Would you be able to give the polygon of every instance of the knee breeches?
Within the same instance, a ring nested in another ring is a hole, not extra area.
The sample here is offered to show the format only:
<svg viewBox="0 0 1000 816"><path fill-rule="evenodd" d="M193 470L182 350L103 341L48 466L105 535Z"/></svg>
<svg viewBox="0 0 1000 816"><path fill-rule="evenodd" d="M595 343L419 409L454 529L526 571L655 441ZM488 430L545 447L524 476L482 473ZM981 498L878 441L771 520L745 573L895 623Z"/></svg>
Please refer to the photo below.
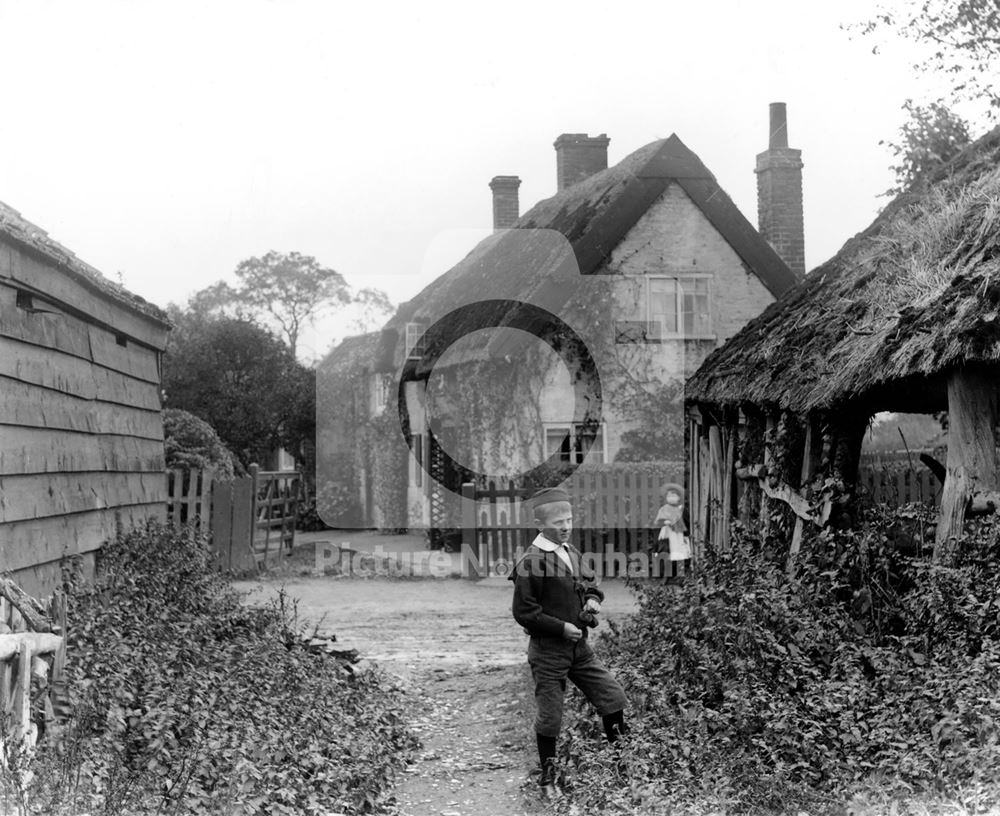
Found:
<svg viewBox="0 0 1000 816"><path fill-rule="evenodd" d="M556 737L560 730L567 679L575 684L602 716L621 710L625 707L626 699L622 687L594 653L585 639L573 642L561 637L534 636L529 640L528 659L535 686L536 717L534 730L543 736Z"/></svg>

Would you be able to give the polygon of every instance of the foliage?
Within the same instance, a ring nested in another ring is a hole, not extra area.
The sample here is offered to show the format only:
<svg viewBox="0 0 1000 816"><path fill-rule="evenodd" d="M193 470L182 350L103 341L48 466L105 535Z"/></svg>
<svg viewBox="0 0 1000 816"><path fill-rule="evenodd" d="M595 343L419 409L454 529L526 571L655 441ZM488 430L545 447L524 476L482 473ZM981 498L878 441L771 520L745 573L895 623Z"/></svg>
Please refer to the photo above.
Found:
<svg viewBox="0 0 1000 816"><path fill-rule="evenodd" d="M263 328L249 321L224 317L210 317L192 312L183 312L174 307L171 317L176 327L170 338L164 361L163 380L166 407L186 410L208 422L245 467L254 462L264 462L272 449L282 445L296 454L315 433L315 372L297 362L284 344Z"/></svg>
<svg viewBox="0 0 1000 816"><path fill-rule="evenodd" d="M312 506L304 519L299 515L302 522L301 529L327 529L331 526L341 528L355 528L363 525L362 510L358 493L360 486L360 481L352 462L345 458L332 467L318 487Z"/></svg>
<svg viewBox="0 0 1000 816"><path fill-rule="evenodd" d="M371 482L372 504L376 511L375 524L384 533L404 532L408 526L408 515L407 498L409 449L401 435L398 415L391 408L369 420L361 430L363 455L366 459L366 472Z"/></svg>
<svg viewBox="0 0 1000 816"><path fill-rule="evenodd" d="M904 556L892 546L901 525L921 525L924 521L905 511L895 517L881 514L856 535L826 531L807 544L792 573L747 530L736 525L732 554L708 556L700 571L680 585L645 584L638 587L640 612L603 640L611 666L631 696L632 731L620 760L628 774L624 782L612 752L594 750L599 725L583 704L572 712L562 757L572 789L568 806L578 799L590 812L625 813L672 809L681 812L701 801L733 813L841 812L850 796L923 792L933 795L956 795L964 788L993 790L992 805L1000 804L1000 553L997 528L987 523L968 536L958 562L950 568Z"/></svg>
<svg viewBox="0 0 1000 816"><path fill-rule="evenodd" d="M374 320L387 317L391 312L392 306L387 296L379 290L370 288L354 291L341 274L321 264L313 257L296 252L284 253L269 251L265 255L244 260L234 270L239 282L235 288L224 282L217 283L197 293L192 299L192 305L197 309L248 316L276 325L295 357L302 330L322 309L332 306L342 307L354 303L369 313L367 319Z"/></svg>
<svg viewBox="0 0 1000 816"><path fill-rule="evenodd" d="M937 101L924 106L917 105L908 99L903 106L909 117L899 130L899 142L880 141L880 145L887 145L896 163L890 168L895 175L895 184L885 192L884 196L893 197L925 180L930 173L954 157L972 142L968 122Z"/></svg>
<svg viewBox="0 0 1000 816"><path fill-rule="evenodd" d="M954 101L977 100L985 102L994 116L1000 107L1000 98L994 80L1000 64L1000 9L994 0L897 0L889 6L882 5L871 19L861 24L847 27L864 35L886 32L929 46L931 50L928 56L915 64L915 70L931 77L946 76L951 82L950 95Z"/></svg>
<svg viewBox="0 0 1000 816"><path fill-rule="evenodd" d="M684 432L685 420L683 406L683 382L669 381L656 386L649 394L641 395L633 402L628 418L637 424L622 434L621 446L615 458L615 462L637 462L682 460L684 456Z"/></svg>
<svg viewBox="0 0 1000 816"><path fill-rule="evenodd" d="M75 714L59 741L51 741L39 756L30 798L35 812L51 814L94 813L290 814L367 813L378 808L414 741L404 727L398 690L377 672L359 674L328 656L311 653L301 646L302 628L283 596L270 607L246 606L214 568L205 541L192 534L152 525L112 541L102 552L96 584L73 586L68 669Z"/></svg>
<svg viewBox="0 0 1000 816"><path fill-rule="evenodd" d="M231 477L240 469L239 462L225 446L215 431L209 424L190 413L179 409L167 409L163 411L165 460L167 468L191 470L211 469L221 476Z"/></svg>

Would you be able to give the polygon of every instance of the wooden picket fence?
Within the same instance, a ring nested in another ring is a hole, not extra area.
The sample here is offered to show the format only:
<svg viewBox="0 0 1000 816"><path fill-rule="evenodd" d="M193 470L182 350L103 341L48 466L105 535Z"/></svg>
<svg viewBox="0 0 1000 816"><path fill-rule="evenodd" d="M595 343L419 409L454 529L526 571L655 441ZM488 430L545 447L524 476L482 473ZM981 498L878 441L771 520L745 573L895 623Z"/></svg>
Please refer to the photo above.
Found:
<svg viewBox="0 0 1000 816"><path fill-rule="evenodd" d="M4 631L0 634L0 714L2 721L0 741L13 737L29 750L33 750L41 734L52 734L58 721L69 714L64 673L66 657L65 635L66 629L66 598L61 592L55 593L45 605L36 602L19 592L11 579L2 576L0 580L0 622ZM41 627L52 631L34 630L12 601L8 599L8 595L23 606L26 600L31 603L36 612L40 610L51 626Z"/></svg>
<svg viewBox="0 0 1000 816"><path fill-rule="evenodd" d="M653 521L662 502L661 490L664 483L681 480L672 477L683 465L664 463L659 474L646 467L634 470L627 467L578 469L561 486L569 492L574 514L574 541L582 552L629 554L646 550L654 538ZM463 485L463 549L477 557L478 568L471 577L506 574L520 552L530 544L537 532L528 498L534 490L517 487L512 481L502 488L492 482L484 489L470 483Z"/></svg>
<svg viewBox="0 0 1000 816"><path fill-rule="evenodd" d="M294 471L262 471L252 464L249 475L235 478L219 477L210 470L167 471L167 519L173 523L190 525L192 529L209 534L221 569L241 572L257 568L263 563L291 552L303 489L301 473Z"/></svg>
<svg viewBox="0 0 1000 816"><path fill-rule="evenodd" d="M931 471L918 461L917 454L907 456L899 455L872 456L863 458L858 473L858 486L864 495L874 504L887 504L891 506L900 506L911 503L931 504L939 507L941 502L942 486Z"/></svg>

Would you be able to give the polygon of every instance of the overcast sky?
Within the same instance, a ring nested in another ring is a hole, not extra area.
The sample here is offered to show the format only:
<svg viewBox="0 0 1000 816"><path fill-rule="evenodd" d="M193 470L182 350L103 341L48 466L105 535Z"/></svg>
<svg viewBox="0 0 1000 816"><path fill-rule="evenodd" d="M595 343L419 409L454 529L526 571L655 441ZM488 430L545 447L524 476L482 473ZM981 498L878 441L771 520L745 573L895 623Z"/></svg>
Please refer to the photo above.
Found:
<svg viewBox="0 0 1000 816"><path fill-rule="evenodd" d="M648 142L676 133L703 160L751 222L756 223L755 154L766 148L769 102L787 102L790 146L803 150L807 268L820 264L872 220L881 202L875 196L890 184L888 151L877 142L896 136L904 98L929 96L928 83L909 68L913 52L899 43L852 39L838 26L866 18L874 4L867 2L602 2L474 4L430 2L386 4L244 0L229 2L0 1L4 103L0 123L0 198L110 277L162 307L231 274L238 261L273 249L311 254L358 286L381 286L395 302L408 298L465 253L491 226L490 178L497 174L519 174L522 211L556 191L554 138L564 132L608 133L611 165Z"/></svg>

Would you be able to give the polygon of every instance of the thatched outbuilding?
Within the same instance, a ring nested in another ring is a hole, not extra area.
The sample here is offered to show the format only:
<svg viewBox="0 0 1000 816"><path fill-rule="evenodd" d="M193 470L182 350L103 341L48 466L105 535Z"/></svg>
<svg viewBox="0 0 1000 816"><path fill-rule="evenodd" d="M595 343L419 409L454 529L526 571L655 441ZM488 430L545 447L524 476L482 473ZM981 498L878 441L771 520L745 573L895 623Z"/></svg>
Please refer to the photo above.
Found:
<svg viewBox="0 0 1000 816"><path fill-rule="evenodd" d="M791 548L796 549L805 524L825 524L832 513L850 508L864 431L875 412L949 412L947 475L936 538L939 550L960 532L965 513L1000 506L996 447L997 385L1000 381L1000 127L976 142L931 177L896 198L866 229L709 356L687 383L693 511L701 538L726 546L729 518L759 516L766 526L775 500L787 503L798 518ZM735 489L740 478L748 490Z"/></svg>

